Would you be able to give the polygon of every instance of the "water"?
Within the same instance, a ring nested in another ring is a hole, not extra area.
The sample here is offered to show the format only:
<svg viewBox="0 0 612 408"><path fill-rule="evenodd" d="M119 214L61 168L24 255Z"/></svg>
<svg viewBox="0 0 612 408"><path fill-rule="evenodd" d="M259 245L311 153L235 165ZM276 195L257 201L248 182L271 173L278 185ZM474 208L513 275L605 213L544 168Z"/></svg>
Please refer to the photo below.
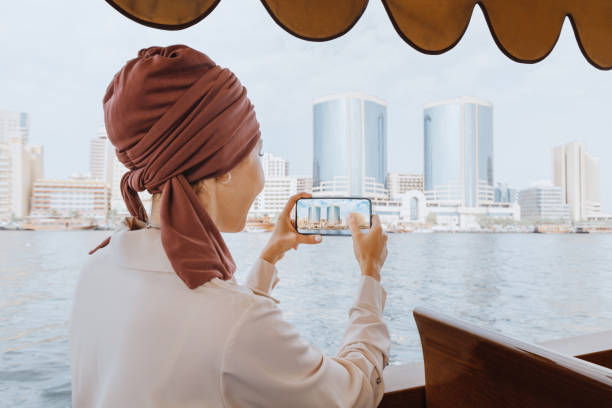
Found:
<svg viewBox="0 0 612 408"><path fill-rule="evenodd" d="M414 306L427 306L483 326L533 342L595 332L612 328L612 234L583 234L561 235L524 234L390 234L388 259L382 274L383 284L388 292L385 313L392 337L391 364L420 360L421 354L416 327L411 313ZM70 407L70 380L67 331L72 298L80 266L88 256L87 252L108 235L107 231L55 232L0 231L0 407ZM357 287L359 272L352 253L351 239L347 237L324 237L322 245L300 247L298 251L289 251L278 265L281 280L274 292L286 319L293 323L306 338L326 353L336 354L347 319L347 313ZM225 236L238 265L237 279L241 282L270 234L264 233L239 233Z"/></svg>

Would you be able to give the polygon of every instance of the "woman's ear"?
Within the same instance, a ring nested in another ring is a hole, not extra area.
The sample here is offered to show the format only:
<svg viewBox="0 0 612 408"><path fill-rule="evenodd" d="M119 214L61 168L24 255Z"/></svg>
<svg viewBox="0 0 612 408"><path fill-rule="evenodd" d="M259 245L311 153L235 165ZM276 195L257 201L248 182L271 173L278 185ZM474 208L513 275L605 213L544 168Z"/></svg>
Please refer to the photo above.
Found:
<svg viewBox="0 0 612 408"><path fill-rule="evenodd" d="M216 181L222 184L229 184L231 180L231 172L228 172L224 174L216 177Z"/></svg>

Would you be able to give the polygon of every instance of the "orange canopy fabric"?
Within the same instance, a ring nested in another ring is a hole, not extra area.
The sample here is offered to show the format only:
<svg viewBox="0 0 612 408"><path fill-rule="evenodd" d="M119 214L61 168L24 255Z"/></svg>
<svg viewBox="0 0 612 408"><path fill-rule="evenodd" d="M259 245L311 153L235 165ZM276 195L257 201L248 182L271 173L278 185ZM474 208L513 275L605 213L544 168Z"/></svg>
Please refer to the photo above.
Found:
<svg viewBox="0 0 612 408"><path fill-rule="evenodd" d="M469 23L474 7L478 4L482 9L496 44L509 57L517 62L532 63L540 61L551 52L559 36L565 16L570 19L579 46L587 60L597 68L607 70L612 69L612 0L381 0L393 25L401 38L419 51L430 54L438 54L449 50L459 42ZM294 36L311 41L326 41L341 36L350 30L362 15L369 0L261 0L264 6L276 23ZM128 17L144 25L170 30L183 29L196 23L208 15L221 0L105 0L112 6Z"/></svg>

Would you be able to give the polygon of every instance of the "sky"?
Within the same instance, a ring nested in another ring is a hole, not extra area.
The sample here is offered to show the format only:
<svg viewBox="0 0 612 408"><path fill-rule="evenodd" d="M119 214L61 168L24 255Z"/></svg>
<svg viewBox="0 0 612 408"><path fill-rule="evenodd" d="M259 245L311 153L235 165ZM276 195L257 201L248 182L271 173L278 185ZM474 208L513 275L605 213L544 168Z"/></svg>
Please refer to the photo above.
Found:
<svg viewBox="0 0 612 408"><path fill-rule="evenodd" d="M598 71L585 60L578 47L570 23L566 20L556 47L545 60L536 64L522 64L511 61L495 45L480 9L476 7L466 33L457 46L445 54L435 56L418 53L397 35L380 2L371 1L362 17L348 34L324 43L305 41L292 36L277 25L258 1L223 0L208 17L188 29L177 31L157 30L140 25L124 17L103 1L62 0L58 2L19 0L0 4L0 109L29 112L31 125L30 142L44 146L44 176L64 178L75 172L89 171L89 141L103 124L102 97L113 75L142 48L157 45L186 44L207 54L219 65L230 68L247 88L249 97L254 104L264 140L264 150L289 159L291 174L312 174L312 100L328 94L351 91L361 91L385 100L388 105L388 171L423 173L423 107L425 103L461 96L475 96L492 102L494 107L494 179L519 189L528 187L533 181L552 179L551 157L553 146L572 141L584 141L588 151L601 158L602 210L612 213L612 71Z"/></svg>

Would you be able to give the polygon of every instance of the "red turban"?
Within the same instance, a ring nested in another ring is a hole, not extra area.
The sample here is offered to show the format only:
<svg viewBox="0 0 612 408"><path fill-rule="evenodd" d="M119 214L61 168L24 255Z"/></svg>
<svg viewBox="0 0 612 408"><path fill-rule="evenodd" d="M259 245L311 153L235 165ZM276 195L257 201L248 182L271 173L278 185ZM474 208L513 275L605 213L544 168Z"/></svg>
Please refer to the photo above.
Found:
<svg viewBox="0 0 612 408"><path fill-rule="evenodd" d="M184 45L175 45L167 47L152 47L140 50L137 57L131 60L116 74L108 87L103 100L105 124L109 139L116 149L117 158L130 170L121 178L121 189L124 200L131 215L145 222L149 220L137 192L146 190L152 193L161 192L160 212L162 245L175 271L188 287L193 289L216 277L226 280L231 278L235 270L235 264L220 232L202 205L189 183L226 173L236 165L254 148L260 137L259 125L252 105L246 95L246 89L230 70L218 66L206 55ZM110 236L90 253L110 242Z"/></svg>

